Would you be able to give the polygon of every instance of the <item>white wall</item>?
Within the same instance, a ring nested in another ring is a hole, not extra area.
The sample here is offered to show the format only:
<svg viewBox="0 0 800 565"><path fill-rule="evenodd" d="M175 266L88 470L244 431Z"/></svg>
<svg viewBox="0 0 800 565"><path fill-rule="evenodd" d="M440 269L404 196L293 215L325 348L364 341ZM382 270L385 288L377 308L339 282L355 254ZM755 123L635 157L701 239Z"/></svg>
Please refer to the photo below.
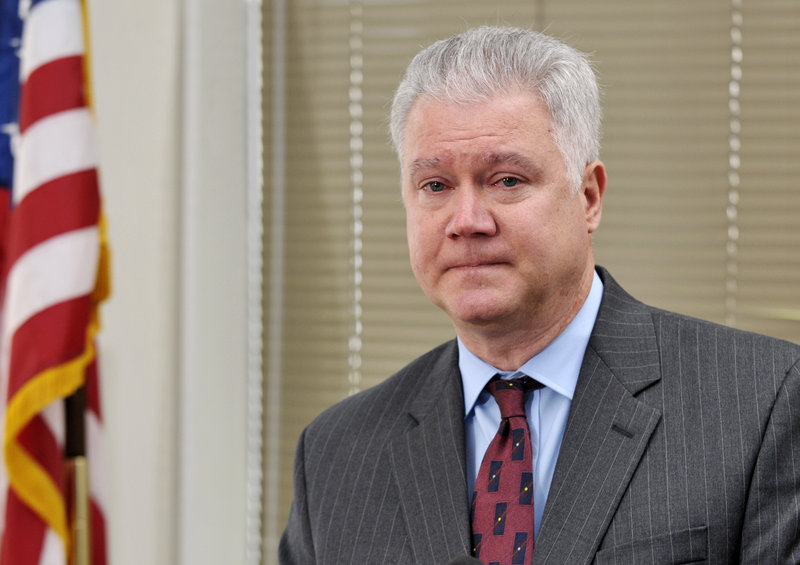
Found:
<svg viewBox="0 0 800 565"><path fill-rule="evenodd" d="M95 100L101 152L102 184L112 255L112 297L103 307L100 355L106 434L106 482L111 564L116 565L148 565L241 563L244 552L245 330L244 262L245 258L244 115L244 0L125 1L91 0L90 4Z"/></svg>

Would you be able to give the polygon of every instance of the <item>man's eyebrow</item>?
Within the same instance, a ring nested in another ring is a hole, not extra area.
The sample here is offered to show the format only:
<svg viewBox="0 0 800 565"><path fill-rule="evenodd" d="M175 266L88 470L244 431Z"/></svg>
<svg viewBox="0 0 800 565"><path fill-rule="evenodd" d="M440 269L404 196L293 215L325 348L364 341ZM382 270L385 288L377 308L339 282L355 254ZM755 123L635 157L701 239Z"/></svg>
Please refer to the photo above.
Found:
<svg viewBox="0 0 800 565"><path fill-rule="evenodd" d="M431 158L422 158L414 160L409 166L409 175L413 177L419 170L432 167L438 167L441 163L441 159L437 157Z"/></svg>
<svg viewBox="0 0 800 565"><path fill-rule="evenodd" d="M521 168L530 172L533 176L541 174L541 167L528 157L520 153L515 152L499 153L489 152L480 156L480 160L487 165L510 164ZM411 178L422 169L440 167L442 162L441 158L436 157L430 158L420 158L415 160L410 163L408 170Z"/></svg>
<svg viewBox="0 0 800 565"><path fill-rule="evenodd" d="M545 173L541 166L529 157L523 154L515 152L501 153L495 153L491 152L482 156L482 160L488 165L494 166L506 164L511 165L520 169L524 172L530 181L534 182L538 182L544 177Z"/></svg>

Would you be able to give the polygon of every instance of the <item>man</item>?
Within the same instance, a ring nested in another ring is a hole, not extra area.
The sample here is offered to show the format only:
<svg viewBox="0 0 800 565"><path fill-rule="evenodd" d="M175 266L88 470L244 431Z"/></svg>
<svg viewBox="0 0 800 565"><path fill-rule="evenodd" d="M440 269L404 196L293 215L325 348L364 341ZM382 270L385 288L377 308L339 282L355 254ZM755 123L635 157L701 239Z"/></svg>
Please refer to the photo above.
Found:
<svg viewBox="0 0 800 565"><path fill-rule="evenodd" d="M439 564L473 553L485 563L800 563L800 347L655 309L634 300L594 261L591 236L599 224L607 175L598 157L600 114L595 76L583 55L556 40L534 32L504 28L479 28L437 43L416 55L397 91L392 108L392 135L400 160L412 270L426 295L450 317L458 337L421 357L378 386L346 400L323 413L301 434L295 466L295 498L280 550L281 564L405 563ZM511 463L494 446L510 436L511 426L533 453L524 465L534 496L487 518L486 501L497 486L486 474ZM501 557L489 556L492 533L478 532L480 519L500 523L525 510L520 544ZM535 386L520 396L525 408L510 416L496 389L501 384Z"/></svg>

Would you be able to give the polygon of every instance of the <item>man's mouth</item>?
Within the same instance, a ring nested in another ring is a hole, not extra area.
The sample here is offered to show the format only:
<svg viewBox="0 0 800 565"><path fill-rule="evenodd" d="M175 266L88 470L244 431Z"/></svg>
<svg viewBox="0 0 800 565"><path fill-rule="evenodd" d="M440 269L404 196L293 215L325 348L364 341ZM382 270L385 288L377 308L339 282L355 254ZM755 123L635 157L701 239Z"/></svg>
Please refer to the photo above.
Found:
<svg viewBox="0 0 800 565"><path fill-rule="evenodd" d="M480 262L472 262L457 264L452 266L447 269L450 270L458 270L463 269L467 270L472 269L476 269L499 266L505 264L505 262L499 261L482 261Z"/></svg>

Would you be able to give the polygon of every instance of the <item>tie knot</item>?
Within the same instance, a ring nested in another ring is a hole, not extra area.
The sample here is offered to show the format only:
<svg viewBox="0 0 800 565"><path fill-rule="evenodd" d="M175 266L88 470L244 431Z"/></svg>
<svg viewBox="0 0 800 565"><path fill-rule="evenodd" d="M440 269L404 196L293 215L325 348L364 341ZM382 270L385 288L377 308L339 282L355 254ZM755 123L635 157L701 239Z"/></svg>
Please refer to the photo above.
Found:
<svg viewBox="0 0 800 565"><path fill-rule="evenodd" d="M497 379L493 380L487 385L487 389L497 402L500 408L501 418L505 419L517 416L525 417L524 400L526 391L540 388L542 385L528 376L520 378L505 380Z"/></svg>

